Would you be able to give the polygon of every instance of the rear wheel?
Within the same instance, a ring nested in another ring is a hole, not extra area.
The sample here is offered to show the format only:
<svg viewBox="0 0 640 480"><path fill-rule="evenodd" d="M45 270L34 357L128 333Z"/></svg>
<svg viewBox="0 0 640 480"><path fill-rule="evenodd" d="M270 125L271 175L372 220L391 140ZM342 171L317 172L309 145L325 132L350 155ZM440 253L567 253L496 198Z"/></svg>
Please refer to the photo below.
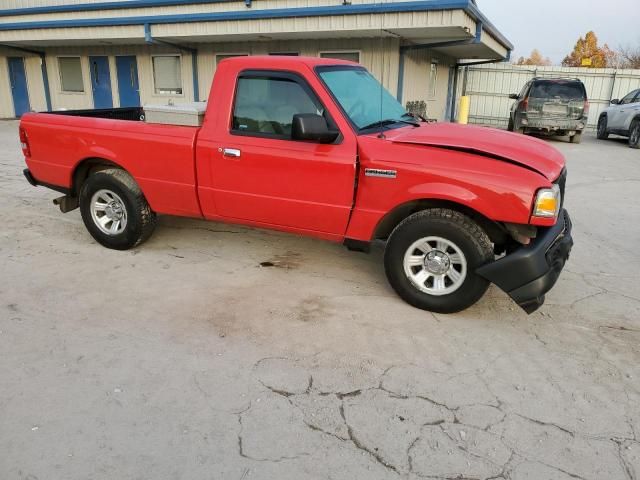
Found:
<svg viewBox="0 0 640 480"><path fill-rule="evenodd" d="M486 233L470 218L458 212L447 209L430 209L413 214L398 225L389 238L385 252L385 271L390 284L403 300L420 309L441 313L454 313L465 309L476 303L483 295L488 288L489 282L476 274L476 269L494 258L492 245Z"/></svg>
<svg viewBox="0 0 640 480"><path fill-rule="evenodd" d="M570 142L576 144L580 144L581 142L582 136L582 132L578 132L576 133L570 137Z"/></svg>
<svg viewBox="0 0 640 480"><path fill-rule="evenodd" d="M603 140L604 140L608 139L609 135L608 131L607 130L607 126L608 120L606 115L602 115L599 119L598 121L597 130L597 138Z"/></svg>
<svg viewBox="0 0 640 480"><path fill-rule="evenodd" d="M629 144L630 148L640 149L640 119L633 119L630 129Z"/></svg>
<svg viewBox="0 0 640 480"><path fill-rule="evenodd" d="M90 175L84 183L80 191L79 201L82 218L86 228L96 241L108 248L120 250L125 250L136 246L148 239L154 230L156 223L156 215L150 208L141 190L133 178L123 170L117 169L106 169Z"/></svg>

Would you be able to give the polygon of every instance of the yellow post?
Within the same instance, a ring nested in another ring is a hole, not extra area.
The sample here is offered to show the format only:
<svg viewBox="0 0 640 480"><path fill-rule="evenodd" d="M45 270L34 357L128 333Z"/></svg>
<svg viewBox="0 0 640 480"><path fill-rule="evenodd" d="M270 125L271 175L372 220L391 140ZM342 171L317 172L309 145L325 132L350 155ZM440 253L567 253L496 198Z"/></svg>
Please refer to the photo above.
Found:
<svg viewBox="0 0 640 480"><path fill-rule="evenodd" d="M458 117L458 124L468 124L469 115L470 109L470 96L461 96L460 101Z"/></svg>

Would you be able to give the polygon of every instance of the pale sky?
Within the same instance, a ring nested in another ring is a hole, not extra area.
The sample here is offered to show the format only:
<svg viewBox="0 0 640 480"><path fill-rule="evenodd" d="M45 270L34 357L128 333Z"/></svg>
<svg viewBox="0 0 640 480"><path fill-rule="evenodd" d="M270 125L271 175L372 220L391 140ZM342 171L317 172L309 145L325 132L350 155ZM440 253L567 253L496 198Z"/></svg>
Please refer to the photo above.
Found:
<svg viewBox="0 0 640 480"><path fill-rule="evenodd" d="M560 63L565 56L570 53L578 38L590 30L595 32L601 44L607 43L613 50L621 46L640 45L640 0L477 0L478 7L490 20L516 47L511 57L515 59L521 56L528 56L535 47L545 56L549 57L554 63Z"/></svg>

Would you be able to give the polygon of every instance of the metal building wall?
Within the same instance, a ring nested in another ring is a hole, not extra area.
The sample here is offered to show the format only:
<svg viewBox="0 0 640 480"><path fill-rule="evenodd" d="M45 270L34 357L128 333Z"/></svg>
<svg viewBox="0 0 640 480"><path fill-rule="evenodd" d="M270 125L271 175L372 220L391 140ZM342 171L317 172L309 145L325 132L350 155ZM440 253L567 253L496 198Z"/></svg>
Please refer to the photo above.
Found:
<svg viewBox="0 0 640 480"><path fill-rule="evenodd" d="M599 115L610 103L610 99L621 98L631 91L640 87L640 70L595 69L562 67L523 67L507 64L468 67L466 73L461 69L459 80L462 89L461 93L471 97L470 122L506 128L513 100L508 98L509 94L519 92L527 81L535 77L566 77L579 78L585 84L590 104L590 111L587 128L595 129Z"/></svg>
<svg viewBox="0 0 640 480"><path fill-rule="evenodd" d="M198 45L198 62L200 99L208 99L210 85L216 68L216 54L235 54L266 55L270 53L295 52L300 55L318 57L321 52L336 51L358 51L360 55L360 63L369 69L394 95L397 87L398 64L399 54L399 40L394 38L376 39L348 39L298 40L299 41L287 40L272 42L239 42Z"/></svg>
<svg viewBox="0 0 640 480"><path fill-rule="evenodd" d="M449 71L455 61L451 58L428 49L406 51L404 63L403 97L402 101L403 105L413 101L425 101L427 106L427 116L432 119L445 120L447 105L447 97L449 86ZM432 60L437 62L436 95L430 96L430 68Z"/></svg>
<svg viewBox="0 0 640 480"><path fill-rule="evenodd" d="M0 56L0 118L9 118L14 116L14 110L9 79L7 56Z"/></svg>
<svg viewBox="0 0 640 480"><path fill-rule="evenodd" d="M45 49L52 105L53 110L94 108L89 67L89 56L108 55L114 108L119 106L119 97L115 59L119 55L135 55L137 59L141 103L166 103L170 100L176 103L194 101L191 54L169 46L143 46L58 47ZM301 55L319 56L321 52L347 50L360 52L360 61L378 78L382 78L386 87L395 95L397 85L399 50L399 41L394 38L379 39L334 39L267 42L248 42L205 44L198 46L198 67L199 99L207 99L216 66L216 54L246 53L254 55L282 52L297 52ZM181 54L183 95L155 95L153 82L152 55ZM13 51L9 55L24 56L31 107L37 111L47 110L39 56ZM83 75L84 92L62 92L58 60L58 56L80 56ZM0 118L12 118L14 114L8 77L6 56L0 56ZM424 83L424 79L406 75L405 80L410 84ZM420 76L425 68L415 73Z"/></svg>

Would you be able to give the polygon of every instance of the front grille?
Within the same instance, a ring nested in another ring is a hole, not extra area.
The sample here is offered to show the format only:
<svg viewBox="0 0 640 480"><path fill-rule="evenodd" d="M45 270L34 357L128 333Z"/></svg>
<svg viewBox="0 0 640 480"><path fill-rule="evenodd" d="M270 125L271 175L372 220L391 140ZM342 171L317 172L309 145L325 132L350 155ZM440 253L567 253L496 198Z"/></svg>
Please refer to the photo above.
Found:
<svg viewBox="0 0 640 480"><path fill-rule="evenodd" d="M563 207L565 199L565 193L566 183L567 171L566 167L564 167L558 179L553 183L558 185L560 189L561 197L561 208Z"/></svg>

